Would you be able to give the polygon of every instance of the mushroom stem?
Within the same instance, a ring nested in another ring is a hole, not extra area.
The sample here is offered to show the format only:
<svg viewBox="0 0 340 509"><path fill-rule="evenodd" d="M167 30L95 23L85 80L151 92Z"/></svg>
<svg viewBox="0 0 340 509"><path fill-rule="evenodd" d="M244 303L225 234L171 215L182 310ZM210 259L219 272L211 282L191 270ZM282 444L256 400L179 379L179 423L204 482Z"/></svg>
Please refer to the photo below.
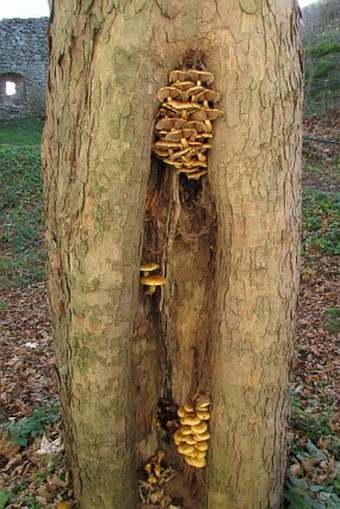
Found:
<svg viewBox="0 0 340 509"><path fill-rule="evenodd" d="M157 286L150 286L152 285L148 286L146 292L145 292L147 295L151 295L155 293L156 287Z"/></svg>

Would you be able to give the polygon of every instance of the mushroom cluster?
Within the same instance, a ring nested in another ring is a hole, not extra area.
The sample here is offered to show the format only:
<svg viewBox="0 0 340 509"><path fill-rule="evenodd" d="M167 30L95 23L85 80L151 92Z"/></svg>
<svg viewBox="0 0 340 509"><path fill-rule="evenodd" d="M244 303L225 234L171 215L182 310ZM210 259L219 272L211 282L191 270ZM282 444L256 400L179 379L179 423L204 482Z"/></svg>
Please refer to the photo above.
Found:
<svg viewBox="0 0 340 509"><path fill-rule="evenodd" d="M147 262L140 265L140 270L142 274L140 281L141 284L147 286L146 295L152 295L155 291L157 286L163 286L166 282L166 278L158 274L150 274L150 272L153 272L161 267L155 262Z"/></svg>
<svg viewBox="0 0 340 509"><path fill-rule="evenodd" d="M162 88L158 92L157 97L161 103L158 114L158 119L155 126L155 142L153 146L154 153L167 164L174 167L178 174L184 173L189 180L197 180L207 173L207 152L211 147L211 140L214 134L211 121L221 117L223 113L214 106L220 100L220 93L206 87L214 81L214 75L210 72L192 69L190 70L172 70L169 77L170 85Z"/></svg>
<svg viewBox="0 0 340 509"><path fill-rule="evenodd" d="M160 450L155 454L155 455L150 458L144 467L144 470L147 475L147 482L150 484L155 484L160 477L164 470L164 468L162 465L162 460L164 459L165 455L164 451Z"/></svg>
<svg viewBox="0 0 340 509"><path fill-rule="evenodd" d="M207 422L210 418L209 405L210 407L210 398L204 395L200 395L195 400L194 404L186 403L178 409L177 413L180 419L180 426L174 434L174 439L178 452L184 456L184 460L191 466L198 468L203 468L206 464L206 456L210 435Z"/></svg>

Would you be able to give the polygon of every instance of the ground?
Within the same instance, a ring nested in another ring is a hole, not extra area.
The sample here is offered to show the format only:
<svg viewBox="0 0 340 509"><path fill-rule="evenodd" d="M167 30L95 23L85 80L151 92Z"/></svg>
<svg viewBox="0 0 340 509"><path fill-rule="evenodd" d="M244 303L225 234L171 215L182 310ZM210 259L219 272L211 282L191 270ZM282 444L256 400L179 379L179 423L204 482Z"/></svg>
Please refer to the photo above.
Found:
<svg viewBox="0 0 340 509"><path fill-rule="evenodd" d="M50 320L43 276L44 259L41 230L41 184L39 172L39 142L42 128L37 123L11 123L1 124L0 139L1 185L0 235L1 239L0 267L1 271L0 310L2 316L0 380L0 508L63 509L75 508L69 474L63 452L62 431L59 414ZM292 373L292 411L289 432L289 446L285 503L289 509L335 509L340 506L340 443L337 437L340 427L336 403L336 395L339 388L339 375L336 364L338 352L337 339L340 331L339 282L337 271L339 261L340 145L306 142L304 146L303 200L303 230L301 284L295 358ZM309 118L305 123L305 135L340 141L340 133L336 131L336 115L329 113L323 116ZM176 473L167 468L162 477L163 483L152 487L146 483L141 465L139 490L145 499L141 507L166 507L166 497L162 492L168 478ZM181 507L181 494L173 491L176 477L172 478L171 496L173 507ZM149 505L150 500L159 505Z"/></svg>

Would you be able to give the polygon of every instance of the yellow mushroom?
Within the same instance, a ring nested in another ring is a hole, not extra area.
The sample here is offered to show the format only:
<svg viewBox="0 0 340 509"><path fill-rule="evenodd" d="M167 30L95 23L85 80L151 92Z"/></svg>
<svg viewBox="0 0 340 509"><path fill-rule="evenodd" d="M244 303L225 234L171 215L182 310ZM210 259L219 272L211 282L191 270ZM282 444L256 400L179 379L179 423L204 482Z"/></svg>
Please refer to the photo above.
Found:
<svg viewBox="0 0 340 509"><path fill-rule="evenodd" d="M198 409L197 414L197 415L202 421L206 421L210 419L211 418L211 414L207 411L199 411Z"/></svg>
<svg viewBox="0 0 340 509"><path fill-rule="evenodd" d="M183 407L185 411L185 412L190 413L194 412L194 409L192 405L188 403L185 403Z"/></svg>
<svg viewBox="0 0 340 509"><path fill-rule="evenodd" d="M167 279L160 275L148 275L150 276L143 277L140 279L140 283L148 287L146 292L144 292L148 295L152 295L155 291L157 286L161 286L165 285Z"/></svg>
<svg viewBox="0 0 340 509"><path fill-rule="evenodd" d="M196 441L195 449L199 451L207 451L208 449L209 442L206 440L204 441L200 441L198 442Z"/></svg>
<svg viewBox="0 0 340 509"><path fill-rule="evenodd" d="M202 421L197 425L195 425L191 426L192 433L195 435L196 434L200 434L204 433L208 430L208 426L206 422Z"/></svg>
<svg viewBox="0 0 340 509"><path fill-rule="evenodd" d="M148 276L150 272L155 270L159 268L160 267L158 263L154 262L150 261L152 262L147 262L143 263L140 267L140 270L143 274L143 276Z"/></svg>
<svg viewBox="0 0 340 509"><path fill-rule="evenodd" d="M186 414L185 416L180 419L181 424L183 425L194 426L200 423L202 421L194 414Z"/></svg>
<svg viewBox="0 0 340 509"><path fill-rule="evenodd" d="M194 445L191 445L185 442L183 442L179 444L177 448L179 453L187 455L192 453L194 450Z"/></svg>
<svg viewBox="0 0 340 509"><path fill-rule="evenodd" d="M211 436L208 430L203 433L197 434L197 433L193 435L197 442L209 440Z"/></svg>
<svg viewBox="0 0 340 509"><path fill-rule="evenodd" d="M177 415L180 417L184 417L186 413L186 412L183 406L180 406L177 411Z"/></svg>

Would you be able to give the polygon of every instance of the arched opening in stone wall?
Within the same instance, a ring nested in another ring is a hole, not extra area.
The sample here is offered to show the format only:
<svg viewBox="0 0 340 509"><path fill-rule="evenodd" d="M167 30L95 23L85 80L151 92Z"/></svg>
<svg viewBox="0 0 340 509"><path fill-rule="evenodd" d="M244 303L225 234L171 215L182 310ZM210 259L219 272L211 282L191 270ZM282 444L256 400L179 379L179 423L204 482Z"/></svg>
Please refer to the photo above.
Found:
<svg viewBox="0 0 340 509"><path fill-rule="evenodd" d="M15 82L10 81L6 81L6 89L5 87L6 95L7 95L11 96L16 94L16 86Z"/></svg>
<svg viewBox="0 0 340 509"><path fill-rule="evenodd" d="M15 73L0 74L0 104L2 105L18 107L22 106L24 107L26 103L25 82L24 76L20 75L22 74Z"/></svg>

